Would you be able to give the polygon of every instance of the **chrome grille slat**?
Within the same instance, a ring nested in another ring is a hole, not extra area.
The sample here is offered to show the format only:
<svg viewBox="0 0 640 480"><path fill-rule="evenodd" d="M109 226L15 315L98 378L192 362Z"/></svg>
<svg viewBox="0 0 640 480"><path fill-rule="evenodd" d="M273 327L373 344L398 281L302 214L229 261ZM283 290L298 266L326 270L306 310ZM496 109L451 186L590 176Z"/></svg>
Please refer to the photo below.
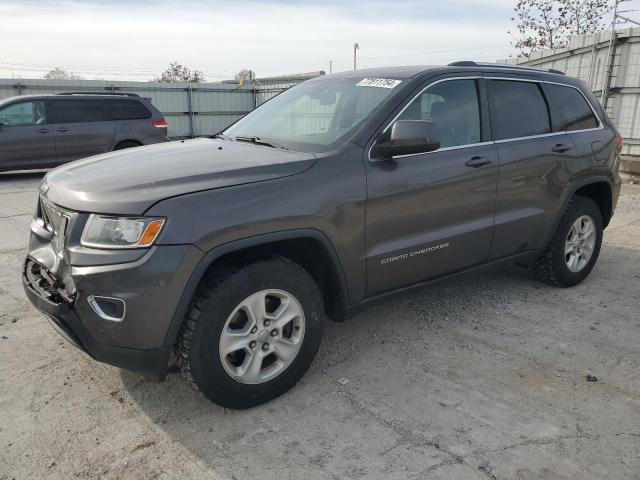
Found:
<svg viewBox="0 0 640 480"><path fill-rule="evenodd" d="M73 213L57 206L53 204L41 195L39 199L39 210L41 217L46 229L53 233L54 237L52 241L55 249L60 253L63 249L65 240L67 227L72 217Z"/></svg>

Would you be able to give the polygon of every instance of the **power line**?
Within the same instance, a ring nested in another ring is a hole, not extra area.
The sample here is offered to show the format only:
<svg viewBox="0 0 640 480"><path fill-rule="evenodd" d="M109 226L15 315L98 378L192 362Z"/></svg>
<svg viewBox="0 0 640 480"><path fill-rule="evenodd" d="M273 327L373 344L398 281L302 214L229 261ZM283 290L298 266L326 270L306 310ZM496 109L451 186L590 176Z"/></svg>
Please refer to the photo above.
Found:
<svg viewBox="0 0 640 480"><path fill-rule="evenodd" d="M85 75L122 76L137 77L144 76L146 77L159 74L164 70L160 69L128 69L119 67L97 66L85 67L73 66L65 66L64 69L77 74ZM57 65L34 63L10 62L0 62L0 70L7 71L18 71L47 72L56 68L62 68L62 65ZM202 72L205 77L218 78L223 78L235 75L235 73L230 71L205 71L194 69Z"/></svg>
<svg viewBox="0 0 640 480"><path fill-rule="evenodd" d="M509 51L501 52L485 58L505 57L512 53L510 48L504 45L488 45L476 47L458 48L400 53L393 55L358 57L360 66L391 66L400 65L396 62L371 62L375 60L390 60L414 57L412 61L418 63L425 63L443 61L436 56L460 52L473 52L501 48L509 48ZM94 65L90 66L66 65L64 69L84 76L117 77L146 77L159 75L163 69L148 67L131 69L120 67ZM37 63L15 62L2 61L0 65L0 70L8 72L32 72L45 73L57 67L63 68L59 65ZM205 78L217 79L232 78L236 72L224 70L204 70L194 69L202 72ZM334 71L344 66L346 70L353 60L351 57L331 61ZM326 60L315 64L290 67L291 71L316 67L326 67ZM470 55L477 60L481 60L481 58Z"/></svg>
<svg viewBox="0 0 640 480"><path fill-rule="evenodd" d="M377 56L366 57L358 56L358 61L369 60L389 59L425 55L434 55L461 52L471 52L496 48L511 48L503 44L487 46L459 48L433 51L434 50L407 53L403 53L395 55ZM292 70L326 66L327 61L319 61L319 63L294 66L289 68ZM334 67L339 64L351 65L353 60L352 58L343 57L331 60ZM505 54L500 54L500 56L504 56ZM433 59L429 61L434 61Z"/></svg>

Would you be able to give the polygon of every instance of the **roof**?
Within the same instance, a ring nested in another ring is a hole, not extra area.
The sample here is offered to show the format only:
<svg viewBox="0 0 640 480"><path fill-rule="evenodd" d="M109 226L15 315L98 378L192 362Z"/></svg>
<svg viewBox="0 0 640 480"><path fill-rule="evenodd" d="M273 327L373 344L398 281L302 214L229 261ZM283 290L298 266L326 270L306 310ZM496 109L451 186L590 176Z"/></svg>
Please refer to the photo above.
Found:
<svg viewBox="0 0 640 480"><path fill-rule="evenodd" d="M57 94L53 93L33 94L14 96L0 99L0 104L5 104L17 100L27 100L32 99L34 100L50 98L54 98L58 99L63 98L71 99L84 98L86 97L91 98L102 97L124 98L145 99L137 95L132 96L131 94L125 95L116 93L112 94L107 92L103 93L99 92L72 92L70 93Z"/></svg>

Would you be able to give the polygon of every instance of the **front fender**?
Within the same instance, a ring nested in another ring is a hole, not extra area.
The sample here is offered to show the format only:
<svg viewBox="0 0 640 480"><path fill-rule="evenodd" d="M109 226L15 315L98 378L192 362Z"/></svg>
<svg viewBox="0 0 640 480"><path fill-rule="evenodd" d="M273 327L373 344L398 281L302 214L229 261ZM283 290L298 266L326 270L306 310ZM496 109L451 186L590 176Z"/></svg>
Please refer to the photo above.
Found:
<svg viewBox="0 0 640 480"><path fill-rule="evenodd" d="M190 302L197 288L206 272L215 261L230 253L237 252L253 247L270 244L284 240L307 239L313 239L321 245L330 261L335 280L339 283L339 290L341 294L336 297L343 304L338 308L342 311L346 310L346 300L348 296L348 287L345 274L337 254L330 241L322 232L312 229L297 229L269 233L240 239L223 244L211 250L200 259L184 289L177 305L168 331L164 341L164 345L173 345L176 341Z"/></svg>

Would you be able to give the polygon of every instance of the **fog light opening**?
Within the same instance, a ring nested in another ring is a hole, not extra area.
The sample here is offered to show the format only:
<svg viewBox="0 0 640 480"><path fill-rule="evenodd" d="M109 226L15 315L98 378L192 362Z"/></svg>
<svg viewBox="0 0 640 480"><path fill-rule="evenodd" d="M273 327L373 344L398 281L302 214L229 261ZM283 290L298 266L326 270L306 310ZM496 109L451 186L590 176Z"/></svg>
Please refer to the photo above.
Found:
<svg viewBox="0 0 640 480"><path fill-rule="evenodd" d="M101 318L108 321L120 322L124 319L126 312L126 304L124 300L113 297L97 296L91 295L86 298L89 304L97 315Z"/></svg>

